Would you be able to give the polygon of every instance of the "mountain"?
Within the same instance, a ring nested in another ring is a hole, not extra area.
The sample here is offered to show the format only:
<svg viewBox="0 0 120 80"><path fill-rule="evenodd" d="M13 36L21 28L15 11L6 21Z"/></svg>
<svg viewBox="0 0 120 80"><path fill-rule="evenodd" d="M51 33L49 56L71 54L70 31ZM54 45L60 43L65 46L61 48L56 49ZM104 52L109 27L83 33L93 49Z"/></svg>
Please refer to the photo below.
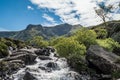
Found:
<svg viewBox="0 0 120 80"><path fill-rule="evenodd" d="M80 25L71 25L66 23L64 24L58 25L50 27L39 25L37 25L29 24L26 29L19 31L5 31L7 32L4 31L0 32L0 37L4 37L11 38L15 39L24 40L24 41L29 39L35 36L42 36L46 39L50 39L52 37L60 36L70 34L75 31L82 26Z"/></svg>

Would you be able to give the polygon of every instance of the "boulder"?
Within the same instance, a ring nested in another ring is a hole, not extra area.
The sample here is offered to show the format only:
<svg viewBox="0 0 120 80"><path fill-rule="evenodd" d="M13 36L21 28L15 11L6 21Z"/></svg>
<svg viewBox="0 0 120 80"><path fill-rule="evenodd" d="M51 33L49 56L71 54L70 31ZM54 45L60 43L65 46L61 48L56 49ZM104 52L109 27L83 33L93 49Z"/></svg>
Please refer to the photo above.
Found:
<svg viewBox="0 0 120 80"><path fill-rule="evenodd" d="M54 70L59 70L59 66L56 64L58 63L50 62L47 64L46 63L46 67L51 69Z"/></svg>
<svg viewBox="0 0 120 80"><path fill-rule="evenodd" d="M35 54L25 53L26 54L21 54L10 57L8 57L4 59L3 60L3 61L7 61L18 60L22 60L26 65L30 65L35 63L36 61L35 60L37 56Z"/></svg>
<svg viewBox="0 0 120 80"><path fill-rule="evenodd" d="M49 46L50 47L45 48L47 49L51 52L55 52L55 49L54 48Z"/></svg>
<svg viewBox="0 0 120 80"><path fill-rule="evenodd" d="M50 54L50 53L49 49L39 49L35 51L35 54L39 56L40 55L49 56Z"/></svg>
<svg viewBox="0 0 120 80"><path fill-rule="evenodd" d="M105 50L101 47L97 45L91 45L87 52L86 57L86 58L88 62L91 67L91 68L95 68L98 72L105 74L111 74L116 71L119 71L120 69L120 64L116 63L117 60L119 60L119 56L118 56L115 54L111 52L109 52Z"/></svg>
<svg viewBox="0 0 120 80"><path fill-rule="evenodd" d="M39 56L39 59L44 60L51 60L53 59L48 56Z"/></svg>
<svg viewBox="0 0 120 80"><path fill-rule="evenodd" d="M23 78L23 80L37 80L31 73L27 72L26 72Z"/></svg>
<svg viewBox="0 0 120 80"><path fill-rule="evenodd" d="M5 78L10 78L10 75L14 73L19 70L19 69L24 67L25 66L22 62L18 61L15 61L11 62L13 61L6 62L8 61L0 61L0 77L4 80L9 80L11 79L7 79Z"/></svg>

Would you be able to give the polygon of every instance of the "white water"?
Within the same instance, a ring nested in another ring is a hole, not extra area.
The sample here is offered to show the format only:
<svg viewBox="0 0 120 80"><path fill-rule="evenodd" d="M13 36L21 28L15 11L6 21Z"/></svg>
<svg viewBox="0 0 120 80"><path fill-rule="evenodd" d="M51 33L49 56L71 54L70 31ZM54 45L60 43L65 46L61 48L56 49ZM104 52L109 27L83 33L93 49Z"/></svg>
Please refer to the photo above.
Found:
<svg viewBox="0 0 120 80"><path fill-rule="evenodd" d="M23 76L25 75L26 69L26 68L30 70L27 70L38 80L79 80L83 79L81 80L88 80L84 78L82 76L75 72L70 70L70 69L67 64L67 62L65 58L59 58L59 59L53 56L55 54L51 53L52 54L48 57L52 58L52 60L41 60L38 58L36 58L37 63L33 65L25 66L27 67L23 68L20 70L15 74L13 74L14 80L23 80ZM49 71L51 72L44 70L43 70L39 68L40 66L45 67L47 66L44 66L48 63L51 62L57 63L57 64L59 68L60 69ZM75 74L76 74L80 76L81 76L81 79L77 79L75 79L74 73Z"/></svg>

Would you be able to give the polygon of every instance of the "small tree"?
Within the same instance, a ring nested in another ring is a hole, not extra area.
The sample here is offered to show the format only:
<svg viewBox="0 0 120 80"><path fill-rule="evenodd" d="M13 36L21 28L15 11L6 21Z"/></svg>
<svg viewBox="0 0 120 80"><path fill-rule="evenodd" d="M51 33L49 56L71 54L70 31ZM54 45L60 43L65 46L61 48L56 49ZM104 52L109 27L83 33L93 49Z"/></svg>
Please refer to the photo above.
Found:
<svg viewBox="0 0 120 80"><path fill-rule="evenodd" d="M101 18L104 23L105 28L107 26L106 19L106 18L110 19L112 18L108 16L110 12L111 13L112 13L113 5L110 5L106 6L102 1L102 4L98 4L98 8L99 6L98 10L95 6L95 11L97 15Z"/></svg>
<svg viewBox="0 0 120 80"><path fill-rule="evenodd" d="M75 35L76 36L76 40L80 43L84 44L88 49L90 45L95 44L96 44L96 38L97 36L95 31L93 30L89 30L85 28L78 30Z"/></svg>

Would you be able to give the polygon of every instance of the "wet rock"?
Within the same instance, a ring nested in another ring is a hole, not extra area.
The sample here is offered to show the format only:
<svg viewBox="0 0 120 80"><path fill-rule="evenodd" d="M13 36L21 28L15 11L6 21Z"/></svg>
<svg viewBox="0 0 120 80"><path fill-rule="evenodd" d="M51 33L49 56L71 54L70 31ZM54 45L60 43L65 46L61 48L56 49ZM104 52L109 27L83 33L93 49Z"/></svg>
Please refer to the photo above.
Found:
<svg viewBox="0 0 120 80"><path fill-rule="evenodd" d="M79 74L75 72L71 72L73 71L70 72L65 76L71 78L73 80L85 80L87 79L82 79L82 76Z"/></svg>
<svg viewBox="0 0 120 80"><path fill-rule="evenodd" d="M49 46L50 47L45 48L47 49L51 52L55 52L55 49L54 48Z"/></svg>
<svg viewBox="0 0 120 80"><path fill-rule="evenodd" d="M9 78L10 76L12 74L18 71L19 69L24 67L25 66L22 62L14 61L12 62L11 60L10 62L4 61L0 61L0 77L4 80L4 79L7 80L4 78ZM7 79L9 80L11 79Z"/></svg>
<svg viewBox="0 0 120 80"><path fill-rule="evenodd" d="M23 78L23 80L37 80L31 73L27 72L26 72Z"/></svg>
<svg viewBox="0 0 120 80"><path fill-rule="evenodd" d="M59 59L59 55L56 53L55 52L54 57L58 57Z"/></svg>
<svg viewBox="0 0 120 80"><path fill-rule="evenodd" d="M38 67L42 70L47 70L47 68L42 66L40 66Z"/></svg>
<svg viewBox="0 0 120 80"><path fill-rule="evenodd" d="M114 53L105 51L105 50L97 45L94 45L90 46L90 47L87 52L86 56L87 62L88 60L89 65L93 66L95 69L101 73L106 74L112 74L112 73L120 70L120 64L117 64L116 61L119 60L119 56L118 56L115 54Z"/></svg>
<svg viewBox="0 0 120 80"><path fill-rule="evenodd" d="M39 59L44 60L51 60L53 59L48 56L39 56Z"/></svg>
<svg viewBox="0 0 120 80"><path fill-rule="evenodd" d="M30 65L35 63L35 60L37 56L34 54L27 53L23 54L15 55L14 56L3 59L5 61L20 60L24 61L24 62L26 65Z"/></svg>
<svg viewBox="0 0 120 80"><path fill-rule="evenodd" d="M39 56L40 55L49 56L50 54L50 53L49 49L38 49L40 50L36 50L35 53L35 54Z"/></svg>
<svg viewBox="0 0 120 80"><path fill-rule="evenodd" d="M56 64L58 63L50 62L47 64L46 63L46 67L47 67L53 70L59 70L60 69L58 65Z"/></svg>

